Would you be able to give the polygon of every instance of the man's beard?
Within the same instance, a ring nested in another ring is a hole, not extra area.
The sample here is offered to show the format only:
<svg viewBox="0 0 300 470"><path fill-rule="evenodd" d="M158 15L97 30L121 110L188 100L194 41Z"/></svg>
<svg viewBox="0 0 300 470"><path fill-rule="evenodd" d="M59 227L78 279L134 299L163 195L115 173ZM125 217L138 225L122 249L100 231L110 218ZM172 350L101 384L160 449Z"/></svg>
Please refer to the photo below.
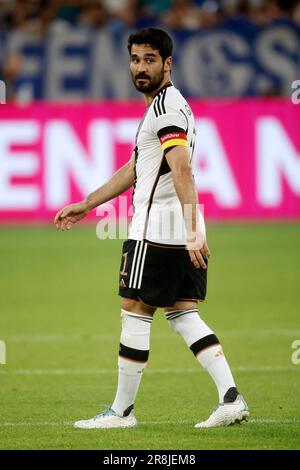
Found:
<svg viewBox="0 0 300 470"><path fill-rule="evenodd" d="M142 73L138 74L134 77L132 75L132 79L135 87L139 92L146 93L150 93L158 89L160 86L164 78L164 75L163 68L160 73L154 77L152 78L147 75ZM145 79L145 81L140 82L136 81L139 79Z"/></svg>

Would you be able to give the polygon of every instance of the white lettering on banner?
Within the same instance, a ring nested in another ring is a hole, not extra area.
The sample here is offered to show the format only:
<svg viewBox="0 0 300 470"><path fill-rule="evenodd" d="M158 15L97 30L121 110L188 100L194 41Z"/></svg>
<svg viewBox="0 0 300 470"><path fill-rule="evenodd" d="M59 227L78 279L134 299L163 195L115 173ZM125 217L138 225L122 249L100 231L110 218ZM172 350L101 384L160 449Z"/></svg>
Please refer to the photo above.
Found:
<svg viewBox="0 0 300 470"><path fill-rule="evenodd" d="M286 181L291 189L296 194L300 196L300 156L284 129L282 125L275 117L259 118L256 124L257 128L256 134L257 142L257 196L259 203L266 207L276 207L282 203L283 195L282 177L284 176Z"/></svg>
<svg viewBox="0 0 300 470"><path fill-rule="evenodd" d="M114 167L111 130L111 123L107 120L95 120L90 122L88 129L88 135L89 151L85 150L77 135L68 122L63 120L53 120L45 126L45 145L44 147L46 171L45 175L46 203L49 209L56 209L62 205L68 203L71 197L70 177L72 176L84 196L104 183L112 174Z"/></svg>
<svg viewBox="0 0 300 470"><path fill-rule="evenodd" d="M217 202L220 207L233 208L238 207L241 202L241 196L232 172L220 137L215 123L209 119L196 119L197 135L196 156L195 179L199 191L202 193L208 192L213 194ZM203 162L203 167L200 166Z"/></svg>
<svg viewBox="0 0 300 470"><path fill-rule="evenodd" d="M37 79L38 75L43 67L44 62L41 56L29 53L26 52L33 47L38 50L41 44L41 37L38 35L30 35L24 31L20 29L14 29L9 35L9 48L10 54L15 54L20 55L25 57L21 64L22 76L26 76L26 82L31 81L31 85L33 86L33 81Z"/></svg>
<svg viewBox="0 0 300 470"><path fill-rule="evenodd" d="M115 138L118 142L126 144L131 144L133 150L135 143L135 138L136 134L140 121L139 119L121 119L116 122L114 128L114 132ZM121 196L119 199L119 218L124 221L127 221L127 216L132 217L133 213L133 208L131 205L128 209L127 205L127 199ZM127 235L127 231L128 227L126 222L119 224L119 237L125 239ZM128 161L131 156L132 155L128 155ZM122 204L125 200L126 204Z"/></svg>
<svg viewBox="0 0 300 470"><path fill-rule="evenodd" d="M291 28L283 26L279 26L268 29L258 36L256 43L255 49L257 57L264 70L266 70L271 76L275 74L283 84L284 92L289 95L291 82L297 77L297 72L298 66L296 61L291 60L291 56L294 55L299 57L299 42L298 35ZM263 76L266 79L265 73ZM268 85L270 88L270 83Z"/></svg>
<svg viewBox="0 0 300 470"><path fill-rule="evenodd" d="M72 46L77 49L82 46L90 44L87 32L73 30L61 34L51 33L51 39L48 43L48 67L49 73L45 73L46 85L46 96L48 99L63 100L84 98L87 94L85 89L82 85L73 90L67 87L65 83L65 78L75 78L86 77L86 72L88 68L87 57L82 54L72 55L66 53L66 48Z"/></svg>
<svg viewBox="0 0 300 470"><path fill-rule="evenodd" d="M251 52L250 48L246 41L240 36L227 30L226 32L217 32L211 35L201 37L197 35L193 36L181 46L181 52L178 56L179 64L179 68L183 76L183 82L188 87L189 93L195 96L222 96L239 95L244 93L253 78L254 73L252 64L247 64L245 59L249 59ZM228 58L224 53L224 49L230 50L230 55ZM233 62L231 57L236 58Z"/></svg>
<svg viewBox="0 0 300 470"><path fill-rule="evenodd" d="M93 35L93 45L91 62L92 66L90 73L90 89L91 97L95 99L111 98L122 98L137 97L139 94L132 85L131 76L128 69L129 63L129 59L127 47L127 36L122 36L121 42L114 39L113 35L104 30Z"/></svg>
<svg viewBox="0 0 300 470"><path fill-rule="evenodd" d="M122 143L132 143L134 146L135 138L136 134L140 120L138 119L121 119L119 120L118 120L115 126L115 133L117 140L121 142Z"/></svg>
<svg viewBox="0 0 300 470"><path fill-rule="evenodd" d="M11 179L15 177L34 177L38 171L39 165L38 155L34 151L16 150L11 150L11 145L30 145L35 144L39 136L39 132L40 126L38 122L30 120L22 120L8 121L2 120L0 124L0 209L9 210L34 210L40 205L40 191L39 187L33 184L12 184Z"/></svg>

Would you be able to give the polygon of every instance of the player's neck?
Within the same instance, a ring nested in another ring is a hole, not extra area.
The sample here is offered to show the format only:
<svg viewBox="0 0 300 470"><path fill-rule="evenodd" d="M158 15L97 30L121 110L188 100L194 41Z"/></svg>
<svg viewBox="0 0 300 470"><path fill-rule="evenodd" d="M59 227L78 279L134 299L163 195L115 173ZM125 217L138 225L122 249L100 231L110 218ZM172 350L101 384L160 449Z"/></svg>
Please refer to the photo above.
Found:
<svg viewBox="0 0 300 470"><path fill-rule="evenodd" d="M157 89L150 93L146 93L145 92L144 97L147 107L149 107L156 96L164 87L172 83L170 79L170 77L166 77L166 78L160 85Z"/></svg>

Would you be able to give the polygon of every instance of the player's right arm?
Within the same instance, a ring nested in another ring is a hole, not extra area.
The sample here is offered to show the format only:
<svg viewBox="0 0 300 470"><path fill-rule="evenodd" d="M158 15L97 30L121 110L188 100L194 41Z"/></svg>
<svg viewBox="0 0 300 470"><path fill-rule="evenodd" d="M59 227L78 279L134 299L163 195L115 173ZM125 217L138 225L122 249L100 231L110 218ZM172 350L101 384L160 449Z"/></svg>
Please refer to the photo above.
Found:
<svg viewBox="0 0 300 470"><path fill-rule="evenodd" d="M54 223L59 230L64 230L69 229L76 223L85 217L93 209L118 196L129 189L134 184L134 162L135 154L133 152L129 161L123 166L102 186L87 196L87 198L80 202L68 205L61 209L55 216Z"/></svg>

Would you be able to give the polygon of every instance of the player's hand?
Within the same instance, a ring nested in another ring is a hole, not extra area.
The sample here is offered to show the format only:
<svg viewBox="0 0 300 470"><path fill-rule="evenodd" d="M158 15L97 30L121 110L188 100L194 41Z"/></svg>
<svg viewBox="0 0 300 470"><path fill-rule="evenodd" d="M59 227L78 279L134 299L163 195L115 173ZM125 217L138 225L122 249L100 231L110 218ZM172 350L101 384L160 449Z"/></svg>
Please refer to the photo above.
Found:
<svg viewBox="0 0 300 470"><path fill-rule="evenodd" d="M209 258L211 255L206 239L200 234L189 240L187 246L189 253L191 261L197 269L201 267L201 268L206 269L207 267L204 258L205 257Z"/></svg>
<svg viewBox="0 0 300 470"><path fill-rule="evenodd" d="M68 230L76 223L82 219L88 214L89 210L85 201L81 201L83 202L73 204L66 206L59 211L56 215L54 221L55 226L56 225L57 229L62 230L60 231Z"/></svg>

